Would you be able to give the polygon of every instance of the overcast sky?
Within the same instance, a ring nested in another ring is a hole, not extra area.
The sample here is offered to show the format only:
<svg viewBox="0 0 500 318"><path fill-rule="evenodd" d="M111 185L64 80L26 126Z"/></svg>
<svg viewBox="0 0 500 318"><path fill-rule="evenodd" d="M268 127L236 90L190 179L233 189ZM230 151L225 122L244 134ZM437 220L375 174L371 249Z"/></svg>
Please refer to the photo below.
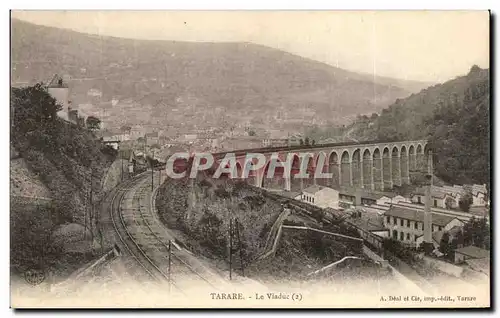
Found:
<svg viewBox="0 0 500 318"><path fill-rule="evenodd" d="M354 71L406 79L436 82L442 82L466 73L474 63L484 68L489 67L489 16L487 11L399 11L356 11L262 11L232 12L172 11L168 12L156 11L12 11L12 17L39 24L72 29L81 32L131 38L213 42L230 41L252 42L280 49L346 69Z"/></svg>

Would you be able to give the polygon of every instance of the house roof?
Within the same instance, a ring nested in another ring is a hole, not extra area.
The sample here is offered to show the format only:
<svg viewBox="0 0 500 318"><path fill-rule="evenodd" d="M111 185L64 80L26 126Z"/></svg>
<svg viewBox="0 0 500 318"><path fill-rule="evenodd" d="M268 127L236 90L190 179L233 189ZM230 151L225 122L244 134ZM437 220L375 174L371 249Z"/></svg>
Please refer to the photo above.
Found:
<svg viewBox="0 0 500 318"><path fill-rule="evenodd" d="M370 213L362 212L362 213L360 218L350 218L345 221L363 230L371 232L376 231L382 231L387 230L384 226L383 222L383 218L379 216L374 213Z"/></svg>
<svg viewBox="0 0 500 318"><path fill-rule="evenodd" d="M292 198L293 199L300 195L300 193L299 192L289 191L284 191L280 193L282 195L286 197Z"/></svg>
<svg viewBox="0 0 500 318"><path fill-rule="evenodd" d="M448 195L455 197L464 193L465 190L463 186L457 185L449 186L445 186L439 187L441 186L432 186L432 196L438 198L443 198ZM480 193L484 194L486 193L486 189L484 185L469 185L472 191L472 195L476 196ZM425 188L420 187L415 190L414 195L425 195Z"/></svg>
<svg viewBox="0 0 500 318"><path fill-rule="evenodd" d="M456 253L459 253L470 257L473 258L479 259L484 258L489 258L490 256L490 251L488 250L482 249L475 246L470 245L470 246L463 247L455 250Z"/></svg>
<svg viewBox="0 0 500 318"><path fill-rule="evenodd" d="M404 196L394 193L384 193L383 196L385 196L389 198L394 198L398 196L405 198L404 197Z"/></svg>
<svg viewBox="0 0 500 318"><path fill-rule="evenodd" d="M304 189L303 192L311 194L314 194L318 192L324 188L326 188L321 186L315 185L311 185L313 186L310 186Z"/></svg>
<svg viewBox="0 0 500 318"><path fill-rule="evenodd" d="M63 81L62 77L58 76L60 75L55 74L47 85L48 88L68 88L67 84Z"/></svg>
<svg viewBox="0 0 500 318"><path fill-rule="evenodd" d="M407 208L397 206L393 206L387 210L383 215L397 217L414 221L423 222L424 220L424 211ZM440 226L445 226L449 223L456 218L440 214L432 213L432 224Z"/></svg>
<svg viewBox="0 0 500 318"><path fill-rule="evenodd" d="M120 143L121 141L118 136L106 136L104 137L103 138L103 142L106 143Z"/></svg>
<svg viewBox="0 0 500 318"><path fill-rule="evenodd" d="M358 190L360 194L362 199L370 199L375 200L379 199L384 196L390 197L390 193L371 191L369 191L365 189L361 189L353 187L347 187L345 186L340 188L339 193L343 195L355 196L358 192Z"/></svg>
<svg viewBox="0 0 500 318"><path fill-rule="evenodd" d="M433 188L431 194L432 197L442 199L446 197L446 195L452 195L442 191L439 191ZM423 188L417 188L413 193L413 195L425 195L425 189Z"/></svg>
<svg viewBox="0 0 500 318"><path fill-rule="evenodd" d="M451 238L455 237L461 229L461 227L459 226L453 226L449 231L445 231L445 230L433 232L432 235L433 239L438 243L440 243L443 235L446 232L448 232Z"/></svg>

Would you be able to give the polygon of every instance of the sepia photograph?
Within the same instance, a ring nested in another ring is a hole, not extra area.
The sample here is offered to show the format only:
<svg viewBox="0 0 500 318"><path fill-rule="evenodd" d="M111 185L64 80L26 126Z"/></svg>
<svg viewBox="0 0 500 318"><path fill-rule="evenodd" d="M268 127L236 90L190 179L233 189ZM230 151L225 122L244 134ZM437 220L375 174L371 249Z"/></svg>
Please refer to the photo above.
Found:
<svg viewBox="0 0 500 318"><path fill-rule="evenodd" d="M10 308L338 308L491 308L492 246L491 200L490 35L490 11L120 11L51 11L10 10Z"/></svg>

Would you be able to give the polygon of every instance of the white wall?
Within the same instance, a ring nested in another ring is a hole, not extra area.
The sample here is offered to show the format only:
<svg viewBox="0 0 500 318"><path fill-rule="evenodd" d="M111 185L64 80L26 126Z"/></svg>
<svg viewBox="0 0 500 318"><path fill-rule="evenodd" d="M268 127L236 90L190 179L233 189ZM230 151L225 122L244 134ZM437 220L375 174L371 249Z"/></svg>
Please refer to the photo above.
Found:
<svg viewBox="0 0 500 318"><path fill-rule="evenodd" d="M324 188L315 193L315 204L318 206L322 208L330 207L331 208L337 208L338 206L339 196L339 192L333 189L329 188Z"/></svg>
<svg viewBox="0 0 500 318"><path fill-rule="evenodd" d="M465 224L461 221L457 219L454 219L443 228L445 229L443 230L448 231L455 226L458 226L463 227L464 225Z"/></svg>
<svg viewBox="0 0 500 318"><path fill-rule="evenodd" d="M58 112L58 116L68 120L69 95L69 89L67 88L48 88L49 93L57 102L59 104L62 106L62 110Z"/></svg>
<svg viewBox="0 0 500 318"><path fill-rule="evenodd" d="M394 201L391 198L384 196L376 200L377 205L383 205L387 203L388 204L392 203Z"/></svg>
<svg viewBox="0 0 500 318"><path fill-rule="evenodd" d="M473 194L472 199L473 197L473 201L472 205L475 206L484 206L485 204L484 197L485 197L483 193L478 193L477 197L476 195L475 197Z"/></svg>

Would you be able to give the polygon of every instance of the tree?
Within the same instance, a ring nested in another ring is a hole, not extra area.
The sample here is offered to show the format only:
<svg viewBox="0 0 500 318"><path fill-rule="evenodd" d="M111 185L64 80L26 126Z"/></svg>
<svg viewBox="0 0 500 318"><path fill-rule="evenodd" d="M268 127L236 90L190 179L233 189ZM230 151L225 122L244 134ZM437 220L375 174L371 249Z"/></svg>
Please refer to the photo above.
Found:
<svg viewBox="0 0 500 318"><path fill-rule="evenodd" d="M300 139L299 142L301 146L304 145L304 140L302 139Z"/></svg>
<svg viewBox="0 0 500 318"><path fill-rule="evenodd" d="M14 111L14 127L18 130L24 132L34 131L40 128L43 129L57 119L57 112L62 110L62 106L50 95L41 83L38 83L33 86L22 88L11 88L11 107Z"/></svg>
<svg viewBox="0 0 500 318"><path fill-rule="evenodd" d="M132 128L130 126L126 125L125 125L121 127L120 130L123 133L129 134L131 132Z"/></svg>
<svg viewBox="0 0 500 318"><path fill-rule="evenodd" d="M486 220L487 219L477 219L473 217L466 223L463 228L463 237L465 246L472 245L476 246L476 247L489 249L490 233L490 227Z"/></svg>
<svg viewBox="0 0 500 318"><path fill-rule="evenodd" d="M256 132L253 130L249 130L248 133L249 136L256 136Z"/></svg>
<svg viewBox="0 0 500 318"><path fill-rule="evenodd" d="M446 209L450 209L454 207L453 206L454 201L451 197L447 197L445 201L445 203Z"/></svg>
<svg viewBox="0 0 500 318"><path fill-rule="evenodd" d="M478 65L473 65L470 70L470 73L476 73L480 72L481 69L480 68Z"/></svg>
<svg viewBox="0 0 500 318"><path fill-rule="evenodd" d="M451 261L453 261L455 256L455 252L454 252L458 247L458 240L457 238L453 238L451 241L451 242L448 247L448 251L446 254L446 258Z"/></svg>
<svg viewBox="0 0 500 318"><path fill-rule="evenodd" d="M101 121L100 119L94 116L88 116L86 122L86 124L87 128L93 131L98 130L100 129Z"/></svg>
<svg viewBox="0 0 500 318"><path fill-rule="evenodd" d="M316 142L315 140L312 140L312 144L311 142L312 146L315 146Z"/></svg>
<svg viewBox="0 0 500 318"><path fill-rule="evenodd" d="M310 143L309 137L306 137L304 142L307 147Z"/></svg>
<svg viewBox="0 0 500 318"><path fill-rule="evenodd" d="M459 201L459 206L462 211L467 212L469 211L473 201L472 196L473 195L469 192L466 192L461 198Z"/></svg>
<svg viewBox="0 0 500 318"><path fill-rule="evenodd" d="M441 239L439 247L439 251L444 254L446 255L449 251L449 244L450 236L448 232L444 232Z"/></svg>
<svg viewBox="0 0 500 318"><path fill-rule="evenodd" d="M459 230L457 234L455 239L456 239L457 248L460 248L464 246L464 235L462 230Z"/></svg>
<svg viewBox="0 0 500 318"><path fill-rule="evenodd" d="M442 84L427 88L416 94L402 100L381 111L380 116L372 114L371 118L373 125L366 129L355 131L354 137L360 140L412 140L422 138L429 139L429 144L434 150L434 167L436 176L448 183L457 184L475 183L480 184L488 184L491 178L490 173L490 114L489 71L473 66L470 74Z"/></svg>

